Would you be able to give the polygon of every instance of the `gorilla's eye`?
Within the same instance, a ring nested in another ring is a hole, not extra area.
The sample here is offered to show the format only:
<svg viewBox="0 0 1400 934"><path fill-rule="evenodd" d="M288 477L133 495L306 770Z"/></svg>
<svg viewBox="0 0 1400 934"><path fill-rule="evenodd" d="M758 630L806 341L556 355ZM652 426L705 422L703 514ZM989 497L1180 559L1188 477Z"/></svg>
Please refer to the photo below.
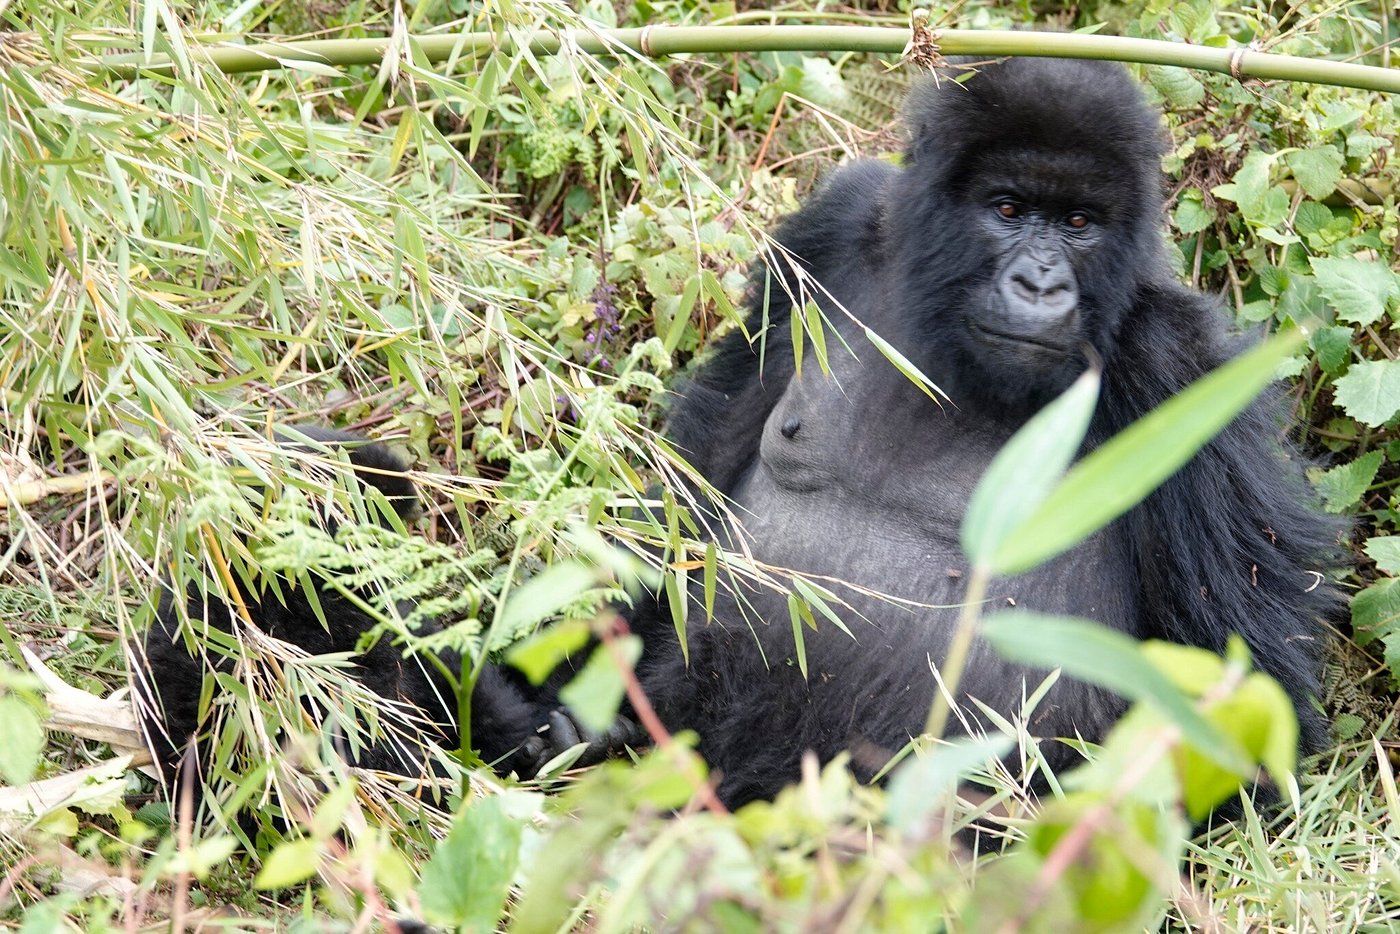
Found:
<svg viewBox="0 0 1400 934"><path fill-rule="evenodd" d="M1008 219L1013 219L1019 217L1022 212L1021 206L1015 202L1010 200L1004 199L996 203L994 208L1001 217Z"/></svg>
<svg viewBox="0 0 1400 934"><path fill-rule="evenodd" d="M1084 212L1076 211L1068 215L1065 222L1071 227L1078 230L1082 230L1089 226L1090 222L1090 218Z"/></svg>

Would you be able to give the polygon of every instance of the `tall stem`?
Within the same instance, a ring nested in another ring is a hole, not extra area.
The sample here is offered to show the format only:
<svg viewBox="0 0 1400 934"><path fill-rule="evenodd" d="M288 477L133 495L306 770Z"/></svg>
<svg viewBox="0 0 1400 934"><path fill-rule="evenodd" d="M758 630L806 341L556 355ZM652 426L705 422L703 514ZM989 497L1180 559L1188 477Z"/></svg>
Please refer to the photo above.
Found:
<svg viewBox="0 0 1400 934"><path fill-rule="evenodd" d="M711 54L781 51L834 51L902 54L911 36L909 28L814 25L738 25L734 26L663 26L621 29L536 30L519 43L510 35L497 32L470 32L414 36L410 41L430 63L495 51L516 52L522 45L535 55L555 54L568 47L590 54L635 54L654 58L683 53ZM1250 78L1300 81L1395 93L1400 91L1400 70L1260 52L1239 48L1218 48L1158 40L1098 35L996 30L946 30L936 35L941 54L989 57L1012 55L1096 59L1186 67ZM302 60L333 66L378 65L394 40L383 37L345 40L316 40L196 49L206 61L227 74L274 69ZM144 72L169 74L175 68L169 57L126 54L92 58L91 67L131 79Z"/></svg>

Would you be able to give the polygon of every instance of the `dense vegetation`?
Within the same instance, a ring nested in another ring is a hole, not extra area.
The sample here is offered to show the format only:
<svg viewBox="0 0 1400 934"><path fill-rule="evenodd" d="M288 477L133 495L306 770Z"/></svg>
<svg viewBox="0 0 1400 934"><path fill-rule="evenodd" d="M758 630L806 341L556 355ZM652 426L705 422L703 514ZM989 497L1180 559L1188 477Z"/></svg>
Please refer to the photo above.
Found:
<svg viewBox="0 0 1400 934"><path fill-rule="evenodd" d="M909 22L898 3L764 12L688 0L568 6L547 1L281 4L0 0L0 920L9 928L106 930L231 916L243 927L349 928L403 912L471 930L636 929L924 930L939 926L1114 930L1130 927L1381 929L1400 917L1400 839L1391 712L1400 675L1400 352L1394 147L1400 99L1331 87L1252 83L1164 68L1138 69L1169 114L1177 272L1233 310L1241 324L1307 334L1249 363L1286 378L1325 508L1358 518L1351 561L1336 576L1355 598L1329 662L1327 707L1338 734L1334 751L1302 764L1280 815L1255 814L1189 841L1189 823L1235 787L1221 765L1241 752L1279 774L1289 766L1287 702L1245 662L1111 644L1088 633L1034 647L1070 670L1105 659L1135 675L1141 703L1090 767L1064 778L1065 796L1037 803L1019 775L995 759L1026 731L920 752L882 789L856 786L841 767L812 771L779 800L728 814L703 807L703 769L681 735L631 763L572 773L559 761L542 780L518 786L440 750L441 774L417 783L346 769L289 697L311 695L344 736L363 729L335 700L371 707L337 658L311 658L254 635L222 648L244 663L222 686L216 768L221 812L252 804L259 820L176 827L158 789L135 766L124 636L144 629L161 576L219 587L263 568L310 580L343 573L454 623L441 638L474 658L504 657L533 673L585 642L599 607L641 576L674 588L687 573L724 586L725 557L696 544L677 478L685 466L656 436L667 384L734 315L759 237L839 157L897 150L896 106L913 72L864 55L761 54L646 60L496 53L429 68L415 58L410 32L703 22ZM1390 65L1397 25L1385 2L1005 4L972 0L932 14L943 26L1075 28ZM286 472L265 436L268 423L319 420L389 438L415 461L429 516L411 532L348 527L333 539L305 523L320 488L302 480L265 503L266 479ZM400 36L379 69L314 65L230 78L200 62L195 43L261 36ZM627 688L627 641L603 645L567 697L581 718L606 722ZM976 861L954 833L994 805L1009 815L1010 856ZM121 81L90 67L93 55L132 51L174 56L177 77ZM827 624L820 589L793 581L793 628ZM433 649L390 613L382 635L413 651ZM665 523L639 520L631 505L657 497ZM667 551L665 573L643 567L647 542ZM1221 392L1193 399L1195 413L1228 406ZM267 738L278 727L306 737L282 749ZM975 775L986 797L958 796ZM1160 443L1190 445L1188 426Z"/></svg>

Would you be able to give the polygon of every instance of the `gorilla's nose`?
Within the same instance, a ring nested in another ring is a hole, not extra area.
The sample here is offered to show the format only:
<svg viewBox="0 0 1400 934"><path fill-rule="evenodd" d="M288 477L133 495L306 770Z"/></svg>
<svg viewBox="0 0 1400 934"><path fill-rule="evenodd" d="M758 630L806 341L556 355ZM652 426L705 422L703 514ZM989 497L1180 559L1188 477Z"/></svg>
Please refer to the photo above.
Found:
<svg viewBox="0 0 1400 934"><path fill-rule="evenodd" d="M1009 330L1031 336L1042 335L1059 324L1073 312L1078 302L1077 284L1069 265L1057 257L1039 257L1024 253L1012 260L1003 273L999 287L1008 321L1001 323Z"/></svg>

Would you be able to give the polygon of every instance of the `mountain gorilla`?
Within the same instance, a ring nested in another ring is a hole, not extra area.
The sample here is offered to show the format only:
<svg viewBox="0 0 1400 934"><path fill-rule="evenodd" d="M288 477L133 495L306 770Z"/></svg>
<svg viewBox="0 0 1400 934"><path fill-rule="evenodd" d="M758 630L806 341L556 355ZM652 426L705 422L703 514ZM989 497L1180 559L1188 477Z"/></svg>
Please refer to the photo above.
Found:
<svg viewBox="0 0 1400 934"><path fill-rule="evenodd" d="M670 438L702 475L731 500L755 560L876 590L918 606L877 599L856 586L833 588L854 609L843 616L851 635L827 624L805 637L808 678L796 668L786 595L764 589L746 595L748 607L716 607L713 623L690 627L688 666L677 647L669 612L653 604L631 620L646 645L639 676L665 725L697 731L703 756L720 775L719 796L730 805L771 796L797 776L804 749L824 760L850 749L857 774L868 778L922 730L953 630L969 567L958 545L965 504L990 461L1010 435L1084 370L1091 355L1104 362L1102 394L1085 447L1091 449L1233 355L1213 302L1175 282L1163 258L1161 153L1164 131L1123 68L1103 62L1015 59L983 67L962 85L945 78L917 90L906 109L911 139L900 167L868 160L843 166L774 236L830 294L813 298L852 352L832 349L829 377L810 361L797 376L787 323L800 278L784 260L759 268L751 285L748 331L767 345L732 331L680 392L669 419ZM1327 726L1311 702L1319 680L1319 618L1332 599L1312 569L1335 546L1336 528L1311 509L1297 454L1280 447L1282 409L1268 400L1248 410L1144 503L1075 549L1029 573L991 583L989 604L1092 618L1129 634L1221 650L1232 632L1244 636L1259 666L1279 680L1295 702L1305 749L1323 742ZM1100 739L1124 710L1124 701L1098 688L1062 678L1034 712L1033 736ZM975 646L958 691L1009 717L1045 674L1009 663L984 644ZM937 404L885 359L851 317L875 330L947 392L953 404ZM1068 745L1046 743L1046 759L1057 769L1078 759Z"/></svg>
<svg viewBox="0 0 1400 934"><path fill-rule="evenodd" d="M719 598L710 624L690 627L688 665L663 600L648 597L626 613L645 645L638 676L667 728L695 730L728 805L771 796L797 777L804 750L827 760L847 749L860 776L869 778L924 727L969 570L958 544L965 503L991 459L1013 432L1097 358L1104 367L1102 393L1085 448L1091 449L1233 354L1213 303L1174 281L1163 259L1160 121L1120 66L1096 62L1015 59L984 67L961 85L945 78L915 93L907 110L911 139L901 167L867 160L844 166L775 235L827 292L814 298L848 347L831 352L829 377L811 363L797 375L787 322L802 279L785 260L758 266L751 286L748 331L766 346L732 331L680 391L669 417L669 437L705 478L731 501L743 528L720 533L725 545L742 533L756 561L835 580L849 634L828 623L806 637L807 678L796 667L786 595L765 589ZM1312 570L1334 545L1335 528L1309 508L1298 457L1281 447L1281 407L1266 400L1250 408L1145 502L1078 547L1030 573L991 583L992 604L1089 617L1130 634L1222 650L1231 632L1245 637L1259 666L1280 680L1296 704L1305 749L1321 744L1327 726L1310 701L1318 686L1319 619L1332 598ZM525 773L574 736L549 695L526 697L514 680L491 669L473 695L472 736L486 758ZM202 667L185 652L168 600L146 646L166 707L167 760L193 731ZM328 633L294 592L286 606L257 600L248 607L264 630L317 651L352 649L369 620L343 601L325 605ZM1029 727L1034 736L1100 739L1125 708L1119 697L1063 678L1041 702ZM1010 717L1043 676L976 645L958 692ZM451 719L434 680L382 645L361 658L366 685ZM345 445L359 475L402 503L413 495L372 468L398 469L382 448L327 434L319 439ZM947 390L953 404L932 401L864 337L863 323ZM229 619L229 609L191 596L190 616ZM1045 755L1056 769L1077 759L1069 746L1046 742Z"/></svg>

